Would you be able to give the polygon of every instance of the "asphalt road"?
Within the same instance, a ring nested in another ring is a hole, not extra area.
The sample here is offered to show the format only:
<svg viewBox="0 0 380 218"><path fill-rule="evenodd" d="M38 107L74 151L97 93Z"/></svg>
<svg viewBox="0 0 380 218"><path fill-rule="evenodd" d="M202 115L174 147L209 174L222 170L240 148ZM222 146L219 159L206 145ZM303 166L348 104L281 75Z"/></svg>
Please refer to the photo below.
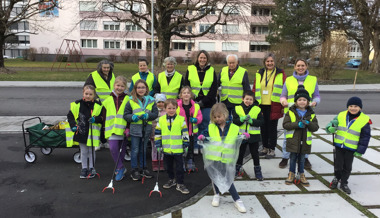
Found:
<svg viewBox="0 0 380 218"><path fill-rule="evenodd" d="M29 88L25 87L21 88L9 87L0 87L0 100L1 104L0 111L0 116L64 116L69 112L69 103L83 97L81 88ZM380 114L380 93L362 92L325 92L321 91L321 102L315 110L320 114L336 114L346 108L346 103L349 97L356 96L362 98L364 111L368 114Z"/></svg>

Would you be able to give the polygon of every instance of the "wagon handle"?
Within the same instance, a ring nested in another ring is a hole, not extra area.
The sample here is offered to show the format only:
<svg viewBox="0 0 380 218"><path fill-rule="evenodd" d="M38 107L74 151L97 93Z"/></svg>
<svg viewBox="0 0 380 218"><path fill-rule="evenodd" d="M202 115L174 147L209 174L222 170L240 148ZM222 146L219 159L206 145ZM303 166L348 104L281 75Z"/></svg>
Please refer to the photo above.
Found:
<svg viewBox="0 0 380 218"><path fill-rule="evenodd" d="M40 123L42 122L42 121L40 117L32 117L34 118L27 119L23 121L22 126L22 130L24 139L25 149L27 147L26 142L25 130L24 126L25 122L35 119L39 119Z"/></svg>

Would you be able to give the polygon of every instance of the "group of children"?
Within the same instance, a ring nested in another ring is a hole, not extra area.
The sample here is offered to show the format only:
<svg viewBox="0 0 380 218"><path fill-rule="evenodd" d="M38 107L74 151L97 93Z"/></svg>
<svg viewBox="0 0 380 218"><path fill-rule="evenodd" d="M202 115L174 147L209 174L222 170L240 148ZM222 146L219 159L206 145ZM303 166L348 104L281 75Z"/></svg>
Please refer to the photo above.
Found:
<svg viewBox="0 0 380 218"><path fill-rule="evenodd" d="M252 91L244 92L241 105L235 107L232 122L229 118L227 109L223 103L217 103L211 108L211 121L206 132L198 133L197 125L202 122L202 115L199 105L192 100L194 96L190 87L186 86L182 88L178 100L168 99L162 94L156 94L155 98L149 96L149 88L146 82L141 78L134 83L130 96L126 95L127 82L124 76L119 76L115 79L114 88L110 96L101 103L95 99L96 94L94 86L86 85L83 89L83 98L71 103L70 110L67 116L70 128L66 128L66 135L72 137L72 144L78 143L81 151L82 169L79 178L92 178L96 176L94 147L99 145L100 132L102 123L105 128L104 134L109 143L112 157L116 165L115 181L122 180L126 172L123 162L126 147L122 145L129 135L131 142L131 176L133 180L139 180L143 177L148 178L153 177L147 167L146 160L146 148L150 137L152 144L152 167L154 171L163 170L163 161L170 180L162 188L170 188L176 186L177 190L184 194L190 193L184 182L184 167L191 171L195 170L193 151L195 140L204 140L206 136L217 137L244 134L246 138L241 145L236 166L237 176L241 171L242 162L247 145L253 158L255 176L257 180L263 180L258 151L261 136L259 127L263 124L264 120L259 106ZM343 192L350 193L347 182L352 166L353 157L363 155L367 147L370 136L369 117L361 112L362 104L360 98L354 97L347 102L348 110L340 113L326 128L327 132L336 134L334 144L336 148L335 168L335 177L330 186L335 189L340 181ZM284 117L283 126L286 131L287 146L286 150L291 152L289 173L285 183L290 185L294 182L297 164L301 185L310 186L304 175L304 168L305 154L311 153L311 133L319 130L318 122L314 112L310 106L310 94L300 85L295 95L295 103ZM233 184L229 190L239 211L244 213L246 210ZM212 203L213 207L219 205L219 194L218 187L214 185L215 194ZM186 159L184 163L184 153Z"/></svg>

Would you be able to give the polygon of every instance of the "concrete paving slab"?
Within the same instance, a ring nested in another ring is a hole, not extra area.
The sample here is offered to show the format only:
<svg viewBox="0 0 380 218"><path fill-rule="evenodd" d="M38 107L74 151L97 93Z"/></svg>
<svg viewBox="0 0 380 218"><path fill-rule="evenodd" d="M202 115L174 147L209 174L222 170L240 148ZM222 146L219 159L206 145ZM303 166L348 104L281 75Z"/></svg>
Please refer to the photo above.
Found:
<svg viewBox="0 0 380 218"><path fill-rule="evenodd" d="M363 173L376 172L380 172L380 170L372 166L357 158L355 158L353 162L352 171L352 173ZM333 154L321 154L330 160L333 161Z"/></svg>
<svg viewBox="0 0 380 218"><path fill-rule="evenodd" d="M379 147L380 145L380 140L378 140L372 137L370 140L369 145L370 146L375 146Z"/></svg>
<svg viewBox="0 0 380 218"><path fill-rule="evenodd" d="M332 193L334 194L299 194L277 195L265 195L265 196L274 208L280 217L355 217L364 216L364 214L362 213L338 195L339 194ZM337 205L339 205L339 208L344 208L344 210L337 209Z"/></svg>
<svg viewBox="0 0 380 218"><path fill-rule="evenodd" d="M377 151L377 150L370 148L368 148L366 152L362 157L362 158L366 159L371 162L375 164L380 165L380 152Z"/></svg>
<svg viewBox="0 0 380 218"><path fill-rule="evenodd" d="M348 181L348 185L351 190L351 192L350 197L361 204L365 206L380 205L380 175L351 175ZM322 177L329 181L333 180L333 176L325 176L327 177Z"/></svg>
<svg viewBox="0 0 380 218"><path fill-rule="evenodd" d="M318 180L316 179L308 179L308 181L310 184L310 186L308 187L303 187L309 191L326 191L331 190L328 187Z"/></svg>
<svg viewBox="0 0 380 218"><path fill-rule="evenodd" d="M375 215L375 216L380 217L380 209L369 209L369 211Z"/></svg>
<svg viewBox="0 0 380 218"><path fill-rule="evenodd" d="M316 132L312 133L315 134L326 134L325 128L319 128ZM321 124L318 125L321 126Z"/></svg>
<svg viewBox="0 0 380 218"><path fill-rule="evenodd" d="M288 175L289 169L288 167L283 169L279 168L278 165L281 160L282 159L275 158L277 159L262 159L261 158L260 163L262 170L263 177L266 179L277 178L281 178L285 179ZM247 174L251 179L255 179L253 165L253 160L251 160L242 166ZM305 170L305 176L308 178L312 178L313 176Z"/></svg>
<svg viewBox="0 0 380 218"><path fill-rule="evenodd" d="M313 139L312 142L312 146L311 151L312 153L321 152L332 152L333 148L333 146L331 144L327 143L324 141L320 139Z"/></svg>
<svg viewBox="0 0 380 218"><path fill-rule="evenodd" d="M36 116L0 116L1 123L0 128L0 133L9 132L22 132L22 125L23 121L32 118ZM66 120L68 118L65 116L40 116L40 117L42 121L43 122L47 124L52 124L57 122L60 121ZM29 121L25 122L25 128L32 126L40 122L39 121L38 119L34 119Z"/></svg>
<svg viewBox="0 0 380 218"><path fill-rule="evenodd" d="M240 180L242 181L235 181L234 184L238 192L261 192L282 191L282 192L289 191L300 191L300 189L295 185L286 185L284 181L285 180L266 180L262 181L250 180L251 181L244 180L246 181Z"/></svg>
<svg viewBox="0 0 380 218"><path fill-rule="evenodd" d="M319 135L320 137L325 139L330 142L332 142L332 134L327 134L329 135Z"/></svg>
<svg viewBox="0 0 380 218"><path fill-rule="evenodd" d="M371 135L374 136L380 136L380 130L371 129Z"/></svg>
<svg viewBox="0 0 380 218"><path fill-rule="evenodd" d="M247 213L241 213L235 208L233 200L231 196L227 195L228 196L221 196L220 203L219 207L213 207L211 204L213 196L206 196L201 199L196 203L186 208L182 209L182 218L205 217L269 217L269 216L258 200L254 195L248 195L240 196L247 210Z"/></svg>
<svg viewBox="0 0 380 218"><path fill-rule="evenodd" d="M160 218L171 218L172 216L172 214L170 213L166 214L164 216L160 216Z"/></svg>
<svg viewBox="0 0 380 218"><path fill-rule="evenodd" d="M334 166L330 164L321 158L316 155L310 155L309 158L310 163L311 161L312 166L312 170L319 174L333 173L334 171Z"/></svg>

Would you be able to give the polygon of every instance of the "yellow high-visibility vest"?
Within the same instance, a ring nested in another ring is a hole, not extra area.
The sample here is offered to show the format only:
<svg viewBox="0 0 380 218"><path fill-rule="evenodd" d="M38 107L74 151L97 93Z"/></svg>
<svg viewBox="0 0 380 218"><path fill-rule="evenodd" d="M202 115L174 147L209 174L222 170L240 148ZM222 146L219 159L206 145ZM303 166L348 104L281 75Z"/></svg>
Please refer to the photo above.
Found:
<svg viewBox="0 0 380 218"><path fill-rule="evenodd" d="M127 124L126 120L123 117L126 104L129 100L129 96L125 96L120 106L118 111L116 111L116 109L114 101L113 96L108 96L103 103L103 105L106 109L105 131L105 138L108 139L113 134L121 136L123 136L124 132L126 128Z"/></svg>
<svg viewBox="0 0 380 218"><path fill-rule="evenodd" d="M230 81L229 76L228 66L222 69L220 81L221 81L221 100L224 101L228 99L228 101L234 104L240 104L242 101L243 92L244 92L242 83L244 75L246 71L247 70L239 66L238 68L232 77Z"/></svg>
<svg viewBox="0 0 380 218"><path fill-rule="evenodd" d="M271 97L271 101L279 103L280 101L280 97L282 92L283 84L283 77L281 73L280 73L278 74L277 74L274 81L272 93ZM258 73L256 73L255 92L255 98L261 105L261 98L262 94L261 85L261 75Z"/></svg>
<svg viewBox="0 0 380 218"><path fill-rule="evenodd" d="M98 96L101 102L103 102L110 94L112 92L115 80L115 77L113 73L112 72L112 77L110 81L110 86L107 85L107 84L97 71L95 71L91 73L91 74L96 87L95 88L96 93Z"/></svg>
<svg viewBox="0 0 380 218"><path fill-rule="evenodd" d="M177 115L174 120L171 124L172 125L170 130L169 131L167 120L167 115L166 115L159 117L159 124L161 128L162 142L162 146L164 154L165 153L175 154L179 154L184 152L183 146L182 133L182 127L185 118L182 116Z"/></svg>
<svg viewBox="0 0 380 218"><path fill-rule="evenodd" d="M181 84L182 80L182 75L176 71L173 76L171 80L169 85L167 79L165 72L161 72L158 76L158 81L160 85L161 91L160 89L160 93L165 94L167 98L168 99L172 98L175 99L177 98Z"/></svg>
<svg viewBox="0 0 380 218"><path fill-rule="evenodd" d="M192 117L195 118L197 118L197 116L200 110L200 108L199 104L195 103L194 106L195 108L194 113ZM192 124L193 127L192 132L194 133L198 133L198 125L195 123ZM177 115L180 115L180 107L177 107L176 112Z"/></svg>
<svg viewBox="0 0 380 218"><path fill-rule="evenodd" d="M154 98L147 98L146 101L148 101L145 110L142 109L139 104L134 101L131 98L130 101L129 100L131 106L132 112L135 115L140 116L144 114L144 113L148 113L151 112L155 101L154 102ZM133 122L132 120L131 124L138 125L143 125L143 122L140 118L137 122ZM152 121L148 121L147 124L151 125L152 123Z"/></svg>
<svg viewBox="0 0 380 218"><path fill-rule="evenodd" d="M312 135L310 131L306 128L307 132L307 137L306 144L311 145L312 141ZM295 132L294 128L293 130L286 130L286 138L293 138L294 134L294 130ZM293 111L289 111L289 115L291 120L291 122L296 122L296 117ZM311 117L310 123L314 119L315 115L316 114L312 114Z"/></svg>
<svg viewBox="0 0 380 218"><path fill-rule="evenodd" d="M202 90L204 95L206 96L210 90L211 87L213 82L214 76L214 68L210 66L208 70L205 73L205 75L202 84L201 84L197 70L196 66L195 65L191 65L189 66L188 67L188 73L189 71L188 78L192 91L195 95L197 98L200 91L201 90Z"/></svg>
<svg viewBox="0 0 380 218"><path fill-rule="evenodd" d="M149 90L149 92L153 90L154 76L154 74L150 72L148 72L148 75L146 79L146 82L148 86ZM139 72L137 73L136 74L132 76L132 80L135 85L136 83L139 79L141 79Z"/></svg>
<svg viewBox="0 0 380 218"><path fill-rule="evenodd" d="M239 127L241 133L246 132L247 129L248 131L248 133L251 134L260 134L260 129L261 128L252 126L248 123L247 125L247 122L245 122ZM253 106L248 113L252 119L257 119L258 115L261 111L261 108L257 106ZM246 115L242 106L240 104L239 106L235 106L235 110L238 116L246 116Z"/></svg>
<svg viewBox="0 0 380 218"><path fill-rule="evenodd" d="M293 104L294 102L294 100L295 94L298 88L298 80L293 76L291 76L287 78L285 82L287 88L288 94L288 98L287 100L289 104ZM303 85L308 92L310 97L311 99L313 94L314 93L317 82L317 78L314 76L308 75L305 79ZM286 115L286 113L289 109L289 107L285 107L287 108L284 108L284 112Z"/></svg>

